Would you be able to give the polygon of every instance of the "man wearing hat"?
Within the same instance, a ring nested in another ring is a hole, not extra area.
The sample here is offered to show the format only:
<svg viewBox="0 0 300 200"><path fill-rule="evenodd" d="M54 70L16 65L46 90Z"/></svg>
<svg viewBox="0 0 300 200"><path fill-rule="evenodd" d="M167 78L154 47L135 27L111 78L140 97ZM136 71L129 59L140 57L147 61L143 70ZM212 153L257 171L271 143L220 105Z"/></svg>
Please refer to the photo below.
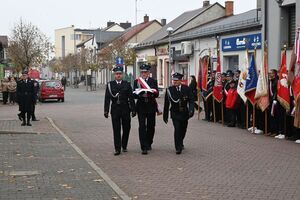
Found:
<svg viewBox="0 0 300 200"><path fill-rule="evenodd" d="M33 105L35 98L34 87L33 82L28 76L28 70L27 72L26 70L22 72L22 78L17 84L17 101L19 105L20 116L22 120L23 123L20 125L24 126L26 125L28 126L32 126L30 122L33 106ZM27 118L27 122L26 120Z"/></svg>
<svg viewBox="0 0 300 200"><path fill-rule="evenodd" d="M159 95L158 86L157 81L150 77L150 70L151 66L147 64L144 64L140 66L141 77L134 81L134 96L137 100L136 106L136 110L138 115L139 127L139 136L142 153L144 155L148 154L148 150L152 150L152 146L155 130L156 117L157 105L156 99Z"/></svg>
<svg viewBox="0 0 300 200"><path fill-rule="evenodd" d="M194 115L194 103L193 94L189 87L181 84L183 75L177 72L172 75L173 85L166 90L165 100L164 107L163 119L166 124L168 123L169 109L170 108L171 114L171 118L173 123L174 129L174 135L176 154L181 154L184 147L183 141L185 137L187 129L188 124L188 120ZM171 109L170 107L171 103Z"/></svg>
<svg viewBox="0 0 300 200"><path fill-rule="evenodd" d="M107 83L105 95L104 112L104 117L107 118L109 117L109 110L110 110L113 129L115 151L114 155L119 156L121 153L121 147L123 150L123 152L127 152L127 148L130 130L131 128L131 119L130 112L133 118L136 114L135 109L135 104L133 96L131 84L126 81L122 80L123 76L123 67L118 66L113 69L115 80ZM121 137L121 127L123 131L123 135ZM109 109L111 104L111 110Z"/></svg>

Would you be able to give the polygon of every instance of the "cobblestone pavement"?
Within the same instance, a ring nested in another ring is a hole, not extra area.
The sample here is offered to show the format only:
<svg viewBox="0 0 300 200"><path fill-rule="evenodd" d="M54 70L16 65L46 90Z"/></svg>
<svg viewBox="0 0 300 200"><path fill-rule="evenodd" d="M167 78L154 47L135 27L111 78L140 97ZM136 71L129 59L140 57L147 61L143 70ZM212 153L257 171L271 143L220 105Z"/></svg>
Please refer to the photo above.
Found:
<svg viewBox="0 0 300 200"><path fill-rule="evenodd" d="M103 117L103 90L95 92L87 92L81 89L76 90L68 89L66 93L66 103L45 103L37 107L37 116L41 118L47 116L53 118L58 125L72 140L78 146L100 167L104 170L119 187L134 199L149 200L166 200L173 199L179 200L200 199L235 199L239 200L254 199L286 200L299 199L300 193L300 145L284 140L276 140L269 137L253 135L244 130L224 127L222 125L198 121L195 117L190 120L187 136L185 142L185 149L182 155L176 155L173 142L173 128L171 123L164 125L161 116L157 118L156 133L152 152L146 156L140 155L136 117L132 121L132 128L129 145L129 152L117 157L113 156L113 150L111 122ZM0 107L7 111L12 108Z"/></svg>
<svg viewBox="0 0 300 200"><path fill-rule="evenodd" d="M62 136L55 131L47 120L45 119L35 123L27 131L25 127L20 128L20 122L11 120L0 120L0 130L14 131L13 134L0 134L0 200L6 200L75 200L84 199L92 200L99 199L103 200L120 199L116 193L112 189L88 164L70 145ZM43 131L40 126L44 127Z"/></svg>

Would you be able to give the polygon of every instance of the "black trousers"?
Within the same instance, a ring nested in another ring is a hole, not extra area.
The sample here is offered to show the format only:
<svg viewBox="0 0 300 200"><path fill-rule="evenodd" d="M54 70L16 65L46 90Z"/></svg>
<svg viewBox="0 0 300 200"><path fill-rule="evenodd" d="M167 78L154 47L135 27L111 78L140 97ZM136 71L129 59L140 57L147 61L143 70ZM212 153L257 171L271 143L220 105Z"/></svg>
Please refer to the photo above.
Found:
<svg viewBox="0 0 300 200"><path fill-rule="evenodd" d="M277 104L274 109L274 116L271 115L272 109L272 105L270 105L270 110L269 108L270 114L270 132L273 133L280 134L284 134L284 121L285 111L283 107L278 103Z"/></svg>
<svg viewBox="0 0 300 200"><path fill-rule="evenodd" d="M30 112L21 111L21 116L23 120L24 123L26 123L26 117L27 119L27 123L30 123L30 118L31 120L32 113Z"/></svg>
<svg viewBox="0 0 300 200"><path fill-rule="evenodd" d="M227 107L226 111L227 109L227 117L228 125L235 126L236 124L236 113L237 113L235 109L228 109Z"/></svg>
<svg viewBox="0 0 300 200"><path fill-rule="evenodd" d="M131 128L131 121L130 112L123 113L121 112L116 112L118 113L114 113L110 116L112 116L113 136L114 136L114 146L116 151L121 151L121 148L126 149L127 149L128 142L130 130ZM121 135L121 127L123 132L122 137Z"/></svg>
<svg viewBox="0 0 300 200"><path fill-rule="evenodd" d="M15 103L16 101L16 92L9 92L9 102L11 103Z"/></svg>
<svg viewBox="0 0 300 200"><path fill-rule="evenodd" d="M237 122L240 128L245 128L246 122L246 107L243 101L239 102L239 103L236 114L237 114Z"/></svg>
<svg viewBox="0 0 300 200"><path fill-rule="evenodd" d="M156 117L156 113L140 113L139 111L138 115L139 127L139 135L140 145L142 150L148 150L151 146L152 145L155 132Z"/></svg>
<svg viewBox="0 0 300 200"><path fill-rule="evenodd" d="M36 120L35 112L35 108L36 106L37 105L33 104L32 109L32 114L31 112L32 116L32 120Z"/></svg>
<svg viewBox="0 0 300 200"><path fill-rule="evenodd" d="M205 118L208 122L209 121L213 120L213 100L212 96L208 97L206 100L203 98L205 113Z"/></svg>
<svg viewBox="0 0 300 200"><path fill-rule="evenodd" d="M3 96L3 104L6 104L8 101L9 93L7 92L2 92Z"/></svg>
<svg viewBox="0 0 300 200"><path fill-rule="evenodd" d="M182 120L172 119L174 128L174 135L175 149L178 150L182 150L183 146L183 141L186 135L187 128L188 124L188 120Z"/></svg>

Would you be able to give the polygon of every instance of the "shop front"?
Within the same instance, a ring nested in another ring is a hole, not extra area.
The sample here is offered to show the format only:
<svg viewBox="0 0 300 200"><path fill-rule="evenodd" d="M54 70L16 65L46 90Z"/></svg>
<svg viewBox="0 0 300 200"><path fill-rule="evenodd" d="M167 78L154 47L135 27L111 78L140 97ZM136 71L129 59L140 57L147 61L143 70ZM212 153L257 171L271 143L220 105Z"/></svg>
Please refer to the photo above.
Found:
<svg viewBox="0 0 300 200"><path fill-rule="evenodd" d="M234 71L240 68L240 66L244 65L245 57L245 51L248 51L248 58L250 58L250 56L256 49L256 62L258 66L260 66L262 59L262 55L261 51L262 47L262 37L261 33L250 33L250 34L226 36L222 36L221 39L221 59L223 71L230 70Z"/></svg>
<svg viewBox="0 0 300 200"><path fill-rule="evenodd" d="M189 56L181 54L181 50L174 50L173 56L173 60L175 68L175 71L171 71L173 72L171 73L178 72L184 75L183 76L182 83L186 85L188 85L189 75L189 65L190 61Z"/></svg>

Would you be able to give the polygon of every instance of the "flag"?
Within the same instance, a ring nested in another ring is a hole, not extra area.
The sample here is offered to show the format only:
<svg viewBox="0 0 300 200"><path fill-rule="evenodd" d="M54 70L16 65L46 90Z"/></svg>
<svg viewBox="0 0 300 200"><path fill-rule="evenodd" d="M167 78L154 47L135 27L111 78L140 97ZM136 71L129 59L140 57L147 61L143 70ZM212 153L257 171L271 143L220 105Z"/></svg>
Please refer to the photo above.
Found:
<svg viewBox="0 0 300 200"><path fill-rule="evenodd" d="M197 88L200 89L202 88L202 68L203 62L202 64L202 60L200 57L199 62L199 68L197 80Z"/></svg>
<svg viewBox="0 0 300 200"><path fill-rule="evenodd" d="M290 110L290 95L287 78L287 73L286 56L286 51L284 51L282 55L282 62L281 67L279 73L279 79L277 87L277 98L280 104L284 107L287 112Z"/></svg>
<svg viewBox="0 0 300 200"><path fill-rule="evenodd" d="M220 103L223 99L223 87L222 83L221 66L220 58L220 54L218 51L217 66L215 78L215 83L213 89L213 97L214 97L216 101Z"/></svg>
<svg viewBox="0 0 300 200"><path fill-rule="evenodd" d="M210 58L209 57L205 57L204 59L203 57L202 68L202 76L201 80L202 80L201 86L202 84L202 89L203 91L207 91L208 75L208 70L210 62Z"/></svg>
<svg viewBox="0 0 300 200"><path fill-rule="evenodd" d="M260 73L258 79L256 91L255 96L256 101L257 99L257 104L258 106L261 110L263 112L267 109L270 103L269 101L268 86L267 76L266 75L268 71L268 64L267 51L264 52L263 63L261 64Z"/></svg>
<svg viewBox="0 0 300 200"><path fill-rule="evenodd" d="M251 59L250 65L248 71L248 75L246 80L245 89L245 95L252 104L253 105L255 105L256 104L255 95L258 79L256 67L255 58L254 54L252 54Z"/></svg>
<svg viewBox="0 0 300 200"><path fill-rule="evenodd" d="M240 67L239 69L241 72L238 82L237 91L239 95L244 102L245 104L247 100L247 97L245 95L245 88L247 75L248 71L247 70L249 66L248 55L247 51L245 51L245 57L244 61Z"/></svg>
<svg viewBox="0 0 300 200"><path fill-rule="evenodd" d="M296 101L296 103L299 97L300 99L300 27L298 27L297 32L296 38L296 42L295 44L296 46L295 50L296 58L296 62L294 67L292 66L290 66L294 68L292 70L294 74L294 79L292 84L292 88L294 93L294 98Z"/></svg>

